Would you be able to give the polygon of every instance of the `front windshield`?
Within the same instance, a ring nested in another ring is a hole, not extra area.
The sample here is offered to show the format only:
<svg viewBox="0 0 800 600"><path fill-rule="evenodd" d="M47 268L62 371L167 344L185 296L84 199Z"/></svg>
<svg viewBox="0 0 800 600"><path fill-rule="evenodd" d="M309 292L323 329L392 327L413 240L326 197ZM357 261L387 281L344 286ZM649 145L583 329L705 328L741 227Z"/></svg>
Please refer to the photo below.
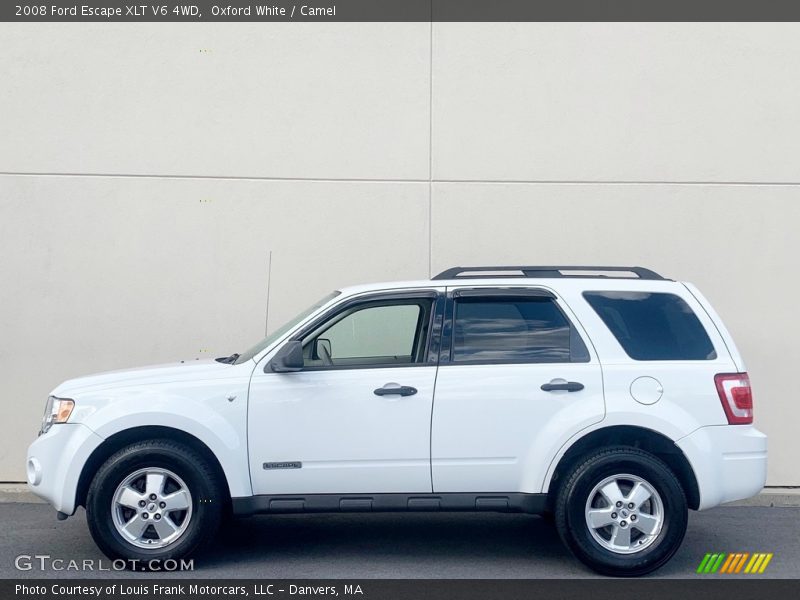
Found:
<svg viewBox="0 0 800 600"><path fill-rule="evenodd" d="M303 311L249 349L239 355L233 364L239 364L252 359L258 354L281 337L314 312L329 302L341 293L338 291L334 291Z"/></svg>

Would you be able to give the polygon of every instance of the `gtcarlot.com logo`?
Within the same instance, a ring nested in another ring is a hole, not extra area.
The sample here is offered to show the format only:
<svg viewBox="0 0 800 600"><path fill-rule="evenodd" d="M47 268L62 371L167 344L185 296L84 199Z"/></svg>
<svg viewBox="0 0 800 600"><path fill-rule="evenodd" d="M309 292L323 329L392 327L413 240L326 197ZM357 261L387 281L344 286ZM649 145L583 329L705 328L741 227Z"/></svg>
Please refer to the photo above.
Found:
<svg viewBox="0 0 800 600"><path fill-rule="evenodd" d="M717 573L726 574L735 574L739 573L750 574L763 574L773 557L773 553L745 553L707 553L696 570L697 574L713 574Z"/></svg>
<svg viewBox="0 0 800 600"><path fill-rule="evenodd" d="M111 571L140 570L145 569L151 571L194 571L194 559L168 559L164 560L154 559L149 560L119 559L108 561L101 559L78 559L56 558L43 554L35 555L19 555L15 557L14 566L19 571Z"/></svg>

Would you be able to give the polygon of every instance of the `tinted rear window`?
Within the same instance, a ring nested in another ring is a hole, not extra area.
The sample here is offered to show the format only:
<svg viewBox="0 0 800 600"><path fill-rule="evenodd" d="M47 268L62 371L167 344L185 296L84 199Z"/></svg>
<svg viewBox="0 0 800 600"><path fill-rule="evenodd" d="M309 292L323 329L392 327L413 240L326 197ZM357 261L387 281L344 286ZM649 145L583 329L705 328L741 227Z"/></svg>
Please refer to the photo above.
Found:
<svg viewBox="0 0 800 600"><path fill-rule="evenodd" d="M628 355L635 360L711 360L717 357L715 349L700 321L685 301L677 295L665 293L615 292L585 292L584 296L616 338Z"/></svg>

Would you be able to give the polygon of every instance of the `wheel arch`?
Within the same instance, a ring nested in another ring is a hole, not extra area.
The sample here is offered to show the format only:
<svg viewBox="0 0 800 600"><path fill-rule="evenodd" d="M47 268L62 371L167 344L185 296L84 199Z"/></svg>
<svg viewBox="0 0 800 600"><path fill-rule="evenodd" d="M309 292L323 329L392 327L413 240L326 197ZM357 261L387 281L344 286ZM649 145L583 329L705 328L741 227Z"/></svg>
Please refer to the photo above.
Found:
<svg viewBox="0 0 800 600"><path fill-rule="evenodd" d="M651 429L639 426L623 425L614 425L591 431L574 442L560 458L551 476L547 490L548 498L548 506L552 506L555 495L566 473L582 458L604 447L620 445L634 447L648 452L664 461L678 479L686 495L688 506L695 511L700 506L700 494L697 480L691 465L681 449L668 437Z"/></svg>
<svg viewBox="0 0 800 600"><path fill-rule="evenodd" d="M148 425L128 428L115 433L104 440L91 454L84 464L79 477L76 492L75 506L85 506L89 488L94 477L100 467L114 454L123 448L133 443L149 439L165 439L184 444L203 456L223 483L223 491L225 495L226 510L230 510L231 499L227 476L220 462L212 450L201 440L193 435L182 430L160 425Z"/></svg>

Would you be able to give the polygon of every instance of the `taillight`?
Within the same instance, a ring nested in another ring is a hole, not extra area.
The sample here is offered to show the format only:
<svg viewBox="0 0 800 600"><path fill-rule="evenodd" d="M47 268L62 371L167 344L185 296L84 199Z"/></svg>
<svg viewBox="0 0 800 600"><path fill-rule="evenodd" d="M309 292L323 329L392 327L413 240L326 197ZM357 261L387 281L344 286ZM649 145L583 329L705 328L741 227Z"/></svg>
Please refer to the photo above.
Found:
<svg viewBox="0 0 800 600"><path fill-rule="evenodd" d="M715 374L715 382L718 393L729 424L751 424L753 420L753 402L750 381L747 373L737 373L733 374Z"/></svg>

